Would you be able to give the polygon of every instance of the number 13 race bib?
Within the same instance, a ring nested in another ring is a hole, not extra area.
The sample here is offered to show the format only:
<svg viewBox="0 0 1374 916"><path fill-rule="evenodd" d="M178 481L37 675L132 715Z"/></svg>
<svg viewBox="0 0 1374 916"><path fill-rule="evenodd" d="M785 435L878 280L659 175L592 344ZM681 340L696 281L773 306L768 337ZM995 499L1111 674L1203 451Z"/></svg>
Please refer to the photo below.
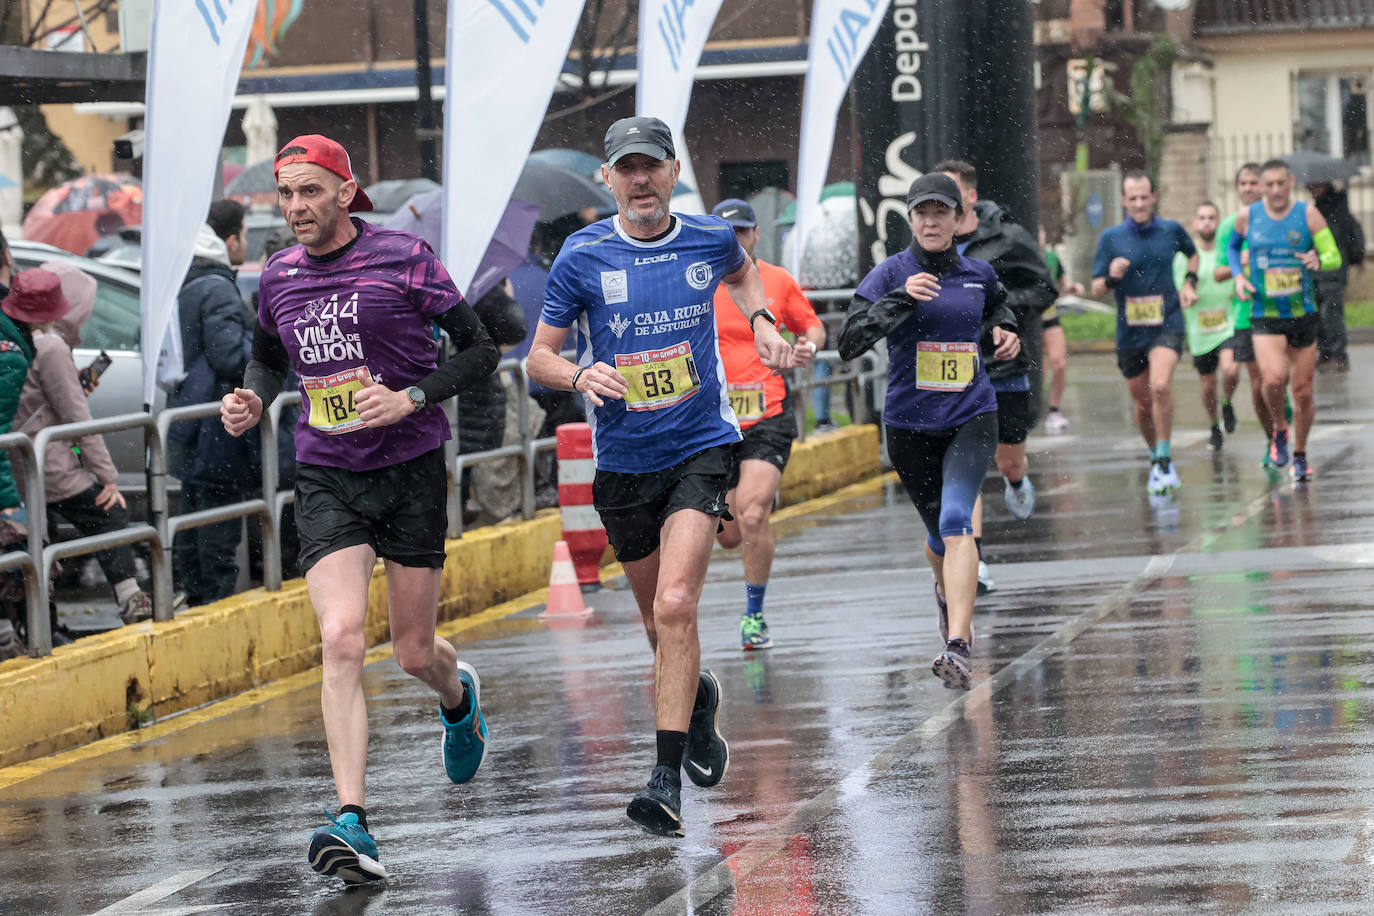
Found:
<svg viewBox="0 0 1374 916"><path fill-rule="evenodd" d="M973 380L978 362L978 345L974 343L919 342L917 356L917 388L922 390L959 391L965 389Z"/></svg>
<svg viewBox="0 0 1374 916"><path fill-rule="evenodd" d="M331 435L347 433L365 427L358 414L354 398L356 393L371 383L372 378L366 365L325 376L317 377L302 377L301 381L309 400L309 425Z"/></svg>
<svg viewBox="0 0 1374 916"><path fill-rule="evenodd" d="M1162 325L1164 321L1163 296L1145 296L1141 297L1126 297L1125 311L1128 326L1155 326Z"/></svg>
<svg viewBox="0 0 1374 916"><path fill-rule="evenodd" d="M657 410L678 404L698 392L700 381L694 361L690 342L684 342L667 348L627 354L615 354L616 367L628 385L625 401L627 409L634 411Z"/></svg>

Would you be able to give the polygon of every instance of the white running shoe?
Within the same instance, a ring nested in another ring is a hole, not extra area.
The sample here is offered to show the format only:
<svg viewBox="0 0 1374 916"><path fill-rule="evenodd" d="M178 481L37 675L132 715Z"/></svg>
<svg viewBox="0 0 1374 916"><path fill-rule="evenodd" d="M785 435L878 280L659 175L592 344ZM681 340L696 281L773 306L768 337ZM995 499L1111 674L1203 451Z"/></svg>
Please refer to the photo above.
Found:
<svg viewBox="0 0 1374 916"><path fill-rule="evenodd" d="M1004 498L1008 509L1014 517L1023 521L1027 520L1032 516L1036 503L1036 496L1034 486L1030 478L1023 478L1020 488L1015 487L1009 482L1005 482Z"/></svg>
<svg viewBox="0 0 1374 916"><path fill-rule="evenodd" d="M1048 413L1044 422L1044 427L1047 432L1061 432L1069 426L1069 421L1059 410L1051 410Z"/></svg>
<svg viewBox="0 0 1374 916"><path fill-rule="evenodd" d="M1147 490L1150 494L1155 495L1167 493L1181 486L1181 481L1170 459L1165 458L1154 461L1151 466Z"/></svg>
<svg viewBox="0 0 1374 916"><path fill-rule="evenodd" d="M990 575L989 569L987 565L984 561L980 560L978 564L978 577L977 594L980 595L986 594L996 590L996 586Z"/></svg>

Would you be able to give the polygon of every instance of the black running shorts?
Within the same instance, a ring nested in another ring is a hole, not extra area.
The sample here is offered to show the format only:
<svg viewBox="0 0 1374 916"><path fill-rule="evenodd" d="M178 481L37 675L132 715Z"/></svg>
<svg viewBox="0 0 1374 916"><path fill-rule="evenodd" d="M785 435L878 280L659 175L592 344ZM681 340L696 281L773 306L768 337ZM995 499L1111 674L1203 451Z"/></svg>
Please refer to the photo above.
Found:
<svg viewBox="0 0 1374 916"><path fill-rule="evenodd" d="M728 516L726 497L733 448L733 444L709 447L664 470L642 474L622 473L597 469L593 484L593 503L599 514L616 557L622 563L644 559L658 550L662 525L670 514L682 509L693 509L718 518Z"/></svg>
<svg viewBox="0 0 1374 916"><path fill-rule="evenodd" d="M1223 348L1232 348L1234 360L1238 363L1246 364L1255 362L1251 329L1236 329L1234 335L1220 346Z"/></svg>
<svg viewBox="0 0 1374 916"><path fill-rule="evenodd" d="M1151 350L1161 347L1171 349L1181 355L1184 347L1184 333L1170 329L1161 329L1148 347L1132 350L1117 349L1117 362L1122 375L1127 379L1133 378L1147 371L1149 366L1149 354Z"/></svg>
<svg viewBox="0 0 1374 916"><path fill-rule="evenodd" d="M1257 335L1280 335L1286 337L1289 348L1300 349L1314 345L1317 341L1320 324L1319 314L1314 312L1293 318L1280 318L1266 317L1252 318L1252 334Z"/></svg>
<svg viewBox="0 0 1374 916"><path fill-rule="evenodd" d="M302 463L298 464L295 492L295 512L300 541L299 565L304 573L327 554L349 547L369 544L378 556L406 567L442 568L445 559L444 542L447 529L447 477L442 447L396 465L367 472Z"/></svg>
<svg viewBox="0 0 1374 916"><path fill-rule="evenodd" d="M742 431L743 439L734 445L728 487L733 490L739 483L739 465L742 460L761 460L773 465L781 472L785 469L797 431L795 415L789 403L782 413L759 421L752 426Z"/></svg>
<svg viewBox="0 0 1374 916"><path fill-rule="evenodd" d="M996 392L998 432L998 443L1005 445L1017 445L1025 442L1035 422L1030 391L1012 391L1010 392Z"/></svg>
<svg viewBox="0 0 1374 916"><path fill-rule="evenodd" d="M1219 347L1207 353L1197 356L1192 357L1193 365L1200 376L1205 376L1214 374L1219 366L1221 345Z"/></svg>

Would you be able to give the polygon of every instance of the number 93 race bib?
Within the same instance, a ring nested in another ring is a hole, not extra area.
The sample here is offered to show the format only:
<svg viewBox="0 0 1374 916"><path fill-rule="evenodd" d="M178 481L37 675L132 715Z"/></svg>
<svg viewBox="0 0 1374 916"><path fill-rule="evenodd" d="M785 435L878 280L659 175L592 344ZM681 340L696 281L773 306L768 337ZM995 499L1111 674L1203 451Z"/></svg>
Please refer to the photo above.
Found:
<svg viewBox="0 0 1374 916"><path fill-rule="evenodd" d="M634 411L659 410L679 403L699 392L700 382L689 341L668 348L615 355L616 367L628 385L625 401L627 409Z"/></svg>

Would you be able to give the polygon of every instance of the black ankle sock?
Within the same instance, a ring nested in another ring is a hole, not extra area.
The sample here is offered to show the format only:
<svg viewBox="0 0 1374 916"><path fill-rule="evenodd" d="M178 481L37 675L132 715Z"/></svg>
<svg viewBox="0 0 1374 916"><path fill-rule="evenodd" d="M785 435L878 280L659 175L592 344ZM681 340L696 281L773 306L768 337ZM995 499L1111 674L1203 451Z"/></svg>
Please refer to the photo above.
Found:
<svg viewBox="0 0 1374 916"><path fill-rule="evenodd" d="M368 831L366 811L363 807L355 805L346 805L341 808L340 814L354 813L357 816L359 824L364 831Z"/></svg>
<svg viewBox="0 0 1374 916"><path fill-rule="evenodd" d="M1024 476L1022 479L1015 481L1008 481L1009 485L1015 490L1020 490L1025 482Z"/></svg>
<svg viewBox="0 0 1374 916"><path fill-rule="evenodd" d="M1059 407L1055 405L1051 405L1048 409L1049 412L1059 412Z"/></svg>
<svg viewBox="0 0 1374 916"><path fill-rule="evenodd" d="M980 537L975 537L975 543L979 560L983 561L983 539Z"/></svg>
<svg viewBox="0 0 1374 916"><path fill-rule="evenodd" d="M441 708L444 718L448 723L455 724L467 717L470 712L472 707L470 690L465 687L463 698L457 706L451 708L446 706L441 702Z"/></svg>
<svg viewBox="0 0 1374 916"><path fill-rule="evenodd" d="M693 710L705 708L709 700L704 681L699 677L698 687L694 703Z"/></svg>
<svg viewBox="0 0 1374 916"><path fill-rule="evenodd" d="M1292 454L1295 459L1300 458L1304 460L1306 459L1306 455L1305 451L1296 451Z"/></svg>
<svg viewBox="0 0 1374 916"><path fill-rule="evenodd" d="M675 773L679 773L688 738L687 733L683 732L666 730L658 730L656 734L657 746L657 759L656 766L665 766L671 768Z"/></svg>

